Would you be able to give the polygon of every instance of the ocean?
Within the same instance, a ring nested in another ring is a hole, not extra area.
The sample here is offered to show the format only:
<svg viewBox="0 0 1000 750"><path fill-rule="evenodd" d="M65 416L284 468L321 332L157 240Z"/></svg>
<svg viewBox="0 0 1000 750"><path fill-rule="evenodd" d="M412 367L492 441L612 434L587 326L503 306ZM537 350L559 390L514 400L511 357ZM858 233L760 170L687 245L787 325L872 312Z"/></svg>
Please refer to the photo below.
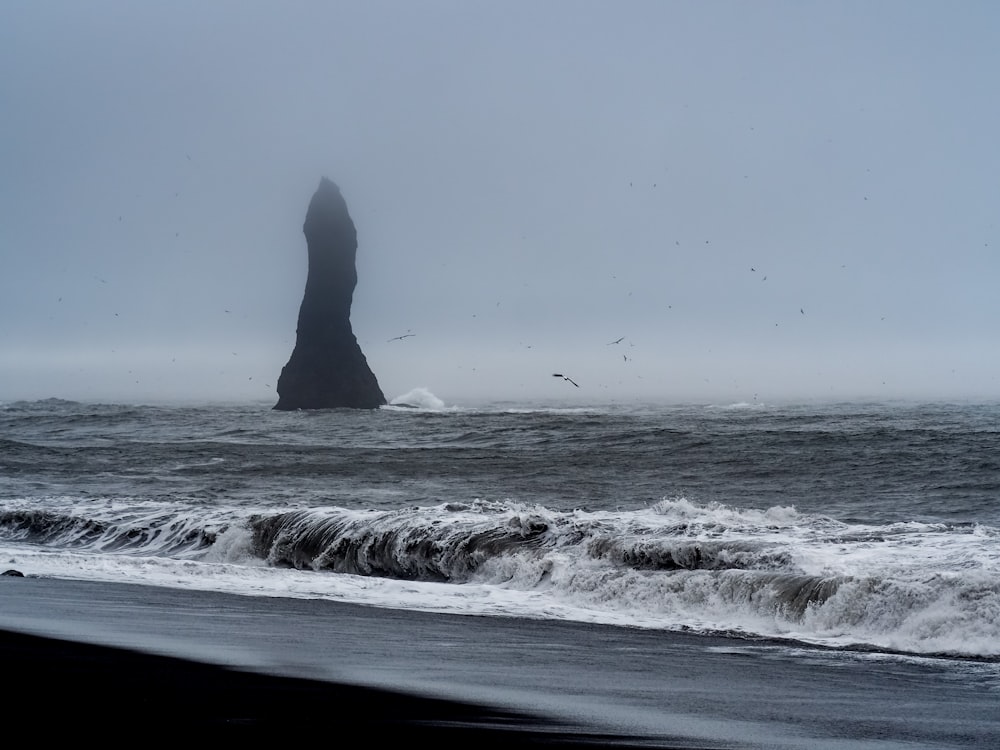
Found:
<svg viewBox="0 0 1000 750"><path fill-rule="evenodd" d="M449 408L425 391L409 407L281 413L260 405L175 407L91 404L51 400L0 405L0 554L9 564L41 575L288 597L318 597L384 606L486 615L568 619L636 627L783 639L804 644L1000 660L1000 405L727 405L556 407L499 404Z"/></svg>
<svg viewBox="0 0 1000 750"><path fill-rule="evenodd" d="M736 404L447 404L419 389L399 403L376 410L273 412L268 404L145 406L49 400L0 403L0 561L28 576L127 584L278 600L322 600L396 610L590 624L624 632L677 633L738 649L778 651L784 659L933 663L946 680L971 680L1000 699L1000 405L934 403Z"/></svg>

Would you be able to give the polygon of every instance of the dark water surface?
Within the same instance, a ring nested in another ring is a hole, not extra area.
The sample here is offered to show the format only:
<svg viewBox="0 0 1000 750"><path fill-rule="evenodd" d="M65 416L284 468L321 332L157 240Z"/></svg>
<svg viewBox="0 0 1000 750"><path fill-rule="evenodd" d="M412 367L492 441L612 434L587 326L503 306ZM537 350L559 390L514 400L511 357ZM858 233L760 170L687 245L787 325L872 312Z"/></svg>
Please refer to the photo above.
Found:
<svg viewBox="0 0 1000 750"><path fill-rule="evenodd" d="M430 400L423 407L276 413L263 404L188 406L106 405L47 400L0 404L0 553L37 575L135 583L288 598L315 598L411 609L582 622L786 641L806 646L979 660L1000 660L1000 406L995 404L613 405L584 408L501 404L446 408Z"/></svg>

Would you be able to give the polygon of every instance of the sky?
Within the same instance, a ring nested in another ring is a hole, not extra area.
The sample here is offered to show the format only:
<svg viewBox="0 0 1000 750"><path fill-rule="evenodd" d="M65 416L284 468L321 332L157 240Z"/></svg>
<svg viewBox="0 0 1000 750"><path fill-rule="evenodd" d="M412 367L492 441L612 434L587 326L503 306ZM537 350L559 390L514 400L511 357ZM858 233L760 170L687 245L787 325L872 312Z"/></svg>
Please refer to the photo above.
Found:
<svg viewBox="0 0 1000 750"><path fill-rule="evenodd" d="M733 403L860 399L993 400L1000 398L1000 134L1000 6L991 2L615 2L234 2L9 2L0 8L0 401L49 397L122 403L277 399L273 386L292 349L306 274L305 211L323 175L339 184L358 231L358 281L352 313L353 329L388 400L422 387L447 403L573 399L579 403L650 401Z"/></svg>

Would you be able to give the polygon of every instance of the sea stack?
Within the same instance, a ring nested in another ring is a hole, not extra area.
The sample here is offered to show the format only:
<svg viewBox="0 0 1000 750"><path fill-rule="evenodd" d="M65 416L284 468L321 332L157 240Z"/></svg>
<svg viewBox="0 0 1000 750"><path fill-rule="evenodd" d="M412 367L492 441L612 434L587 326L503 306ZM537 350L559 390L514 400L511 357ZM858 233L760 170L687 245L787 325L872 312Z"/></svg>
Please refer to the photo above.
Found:
<svg viewBox="0 0 1000 750"><path fill-rule="evenodd" d="M387 402L352 331L350 316L353 294L357 281L356 261L357 241L356 230L338 186L324 176L309 205L304 226L308 252L308 276L298 318L296 344L289 360L282 370L276 386L280 398L274 409L281 410L343 408L375 409Z"/></svg>

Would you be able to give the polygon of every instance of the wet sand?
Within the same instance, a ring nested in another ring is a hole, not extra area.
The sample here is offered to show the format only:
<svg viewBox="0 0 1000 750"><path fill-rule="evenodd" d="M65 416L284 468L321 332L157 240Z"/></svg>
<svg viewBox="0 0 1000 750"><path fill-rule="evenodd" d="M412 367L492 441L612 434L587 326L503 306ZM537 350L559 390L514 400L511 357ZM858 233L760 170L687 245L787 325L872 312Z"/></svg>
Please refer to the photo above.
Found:
<svg viewBox="0 0 1000 750"><path fill-rule="evenodd" d="M0 579L0 656L3 660L8 714L49 715L48 736L87 738L96 722L104 732L161 727L205 736L261 738L303 737L315 731L330 739L420 741L443 747L542 745L553 747L773 748L991 748L1000 746L1000 685L995 664L967 673L945 660L874 660L758 642L570 623L398 611L319 601L249 597L141 586L26 577Z"/></svg>

